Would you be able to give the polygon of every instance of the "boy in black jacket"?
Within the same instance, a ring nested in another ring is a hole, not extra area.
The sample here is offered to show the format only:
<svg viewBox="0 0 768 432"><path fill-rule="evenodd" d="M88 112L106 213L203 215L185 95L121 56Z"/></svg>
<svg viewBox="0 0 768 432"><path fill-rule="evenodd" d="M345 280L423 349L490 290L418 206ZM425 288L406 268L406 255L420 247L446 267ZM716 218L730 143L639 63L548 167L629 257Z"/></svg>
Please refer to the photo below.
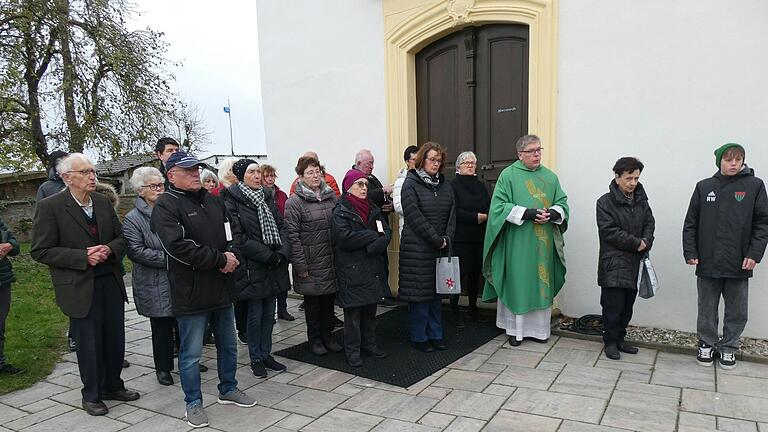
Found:
<svg viewBox="0 0 768 432"><path fill-rule="evenodd" d="M754 176L754 171L744 164L745 150L740 144L728 143L715 150L716 164L720 170L712 177L702 180L696 185L685 220L683 230L683 242L684 256L687 264L696 266L698 297L697 331L699 336L697 362L704 367L713 364L715 351L720 354L719 364L724 369L732 369L736 366L735 353L739 347L738 340L746 325L748 313L748 279L752 276L754 267L761 261L768 242L768 198L763 181ZM722 338L718 338L718 308L721 295L724 299L725 309Z"/></svg>

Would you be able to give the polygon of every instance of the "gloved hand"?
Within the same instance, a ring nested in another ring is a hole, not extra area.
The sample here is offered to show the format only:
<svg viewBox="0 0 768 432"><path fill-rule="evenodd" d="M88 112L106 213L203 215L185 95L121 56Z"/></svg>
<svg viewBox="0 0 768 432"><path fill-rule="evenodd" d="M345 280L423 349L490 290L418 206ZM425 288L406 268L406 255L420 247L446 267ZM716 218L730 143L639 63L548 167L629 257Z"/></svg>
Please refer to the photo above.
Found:
<svg viewBox="0 0 768 432"><path fill-rule="evenodd" d="M283 256L279 253L273 252L267 262L267 267L272 268L277 267L282 261L283 260Z"/></svg>
<svg viewBox="0 0 768 432"><path fill-rule="evenodd" d="M522 220L531 220L531 221L535 220L538 213L538 209L532 208L528 208L530 209L526 209L522 217Z"/></svg>
<svg viewBox="0 0 768 432"><path fill-rule="evenodd" d="M550 215L550 222L555 222L559 221L562 217L562 215L557 211L550 208L548 211Z"/></svg>

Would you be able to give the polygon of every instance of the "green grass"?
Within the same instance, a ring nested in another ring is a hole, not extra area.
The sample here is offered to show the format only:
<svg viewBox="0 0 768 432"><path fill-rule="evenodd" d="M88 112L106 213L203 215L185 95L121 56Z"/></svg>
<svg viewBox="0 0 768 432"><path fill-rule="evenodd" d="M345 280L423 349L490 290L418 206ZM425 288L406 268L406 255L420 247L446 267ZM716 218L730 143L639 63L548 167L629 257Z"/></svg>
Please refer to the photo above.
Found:
<svg viewBox="0 0 768 432"><path fill-rule="evenodd" d="M25 369L24 373L11 376L3 376L0 380L0 394L31 386L51 373L54 365L65 351L67 343L65 334L68 327L68 319L56 305L50 276L47 267L32 260L29 254L29 244L22 244L22 250L18 256L10 258L17 281L11 285L11 307L6 323L5 355L7 363Z"/></svg>
<svg viewBox="0 0 768 432"><path fill-rule="evenodd" d="M50 374L54 366L64 353L68 352L66 333L69 321L56 304L48 267L36 262L29 256L29 244L25 243L21 245L21 253L15 257L10 257L17 280L12 286L12 303L6 325L5 353L7 362L17 367L25 369L25 373L0 377L0 395L30 386L41 380ZM131 271L132 262L126 258L124 262L127 273Z"/></svg>

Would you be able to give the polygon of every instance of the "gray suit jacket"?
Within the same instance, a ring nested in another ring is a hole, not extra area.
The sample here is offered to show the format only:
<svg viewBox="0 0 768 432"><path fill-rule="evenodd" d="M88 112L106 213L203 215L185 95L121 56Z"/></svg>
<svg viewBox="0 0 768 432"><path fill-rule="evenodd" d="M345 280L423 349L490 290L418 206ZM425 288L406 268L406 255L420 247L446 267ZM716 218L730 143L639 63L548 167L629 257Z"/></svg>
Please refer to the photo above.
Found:
<svg viewBox="0 0 768 432"><path fill-rule="evenodd" d="M63 313L72 318L85 318L90 311L94 286L94 267L88 265L86 248L97 245L90 235L82 210L69 192L65 190L38 203L34 213L32 234L31 255L33 259L49 266L57 302ZM111 269L122 292L123 300L128 301L120 269L119 261L126 251L126 244L118 217L107 198L98 193L91 193L94 211L98 229L100 243L109 246L112 252L106 263Z"/></svg>

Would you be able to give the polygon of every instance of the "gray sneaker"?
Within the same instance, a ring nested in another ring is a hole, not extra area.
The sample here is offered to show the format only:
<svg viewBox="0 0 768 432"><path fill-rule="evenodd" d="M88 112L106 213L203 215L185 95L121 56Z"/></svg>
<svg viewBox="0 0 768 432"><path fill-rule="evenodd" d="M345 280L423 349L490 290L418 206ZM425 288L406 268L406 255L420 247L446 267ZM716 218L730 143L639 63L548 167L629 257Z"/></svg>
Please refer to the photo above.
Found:
<svg viewBox="0 0 768 432"><path fill-rule="evenodd" d="M234 404L240 407L252 407L257 405L257 401L253 398L244 393L241 389L236 388L225 395L219 394L218 399L218 403L223 404Z"/></svg>
<svg viewBox="0 0 768 432"><path fill-rule="evenodd" d="M209 425L207 416L202 405L203 404L195 404L197 405L187 406L186 411L186 419L188 424L194 428L199 428L206 427Z"/></svg>

